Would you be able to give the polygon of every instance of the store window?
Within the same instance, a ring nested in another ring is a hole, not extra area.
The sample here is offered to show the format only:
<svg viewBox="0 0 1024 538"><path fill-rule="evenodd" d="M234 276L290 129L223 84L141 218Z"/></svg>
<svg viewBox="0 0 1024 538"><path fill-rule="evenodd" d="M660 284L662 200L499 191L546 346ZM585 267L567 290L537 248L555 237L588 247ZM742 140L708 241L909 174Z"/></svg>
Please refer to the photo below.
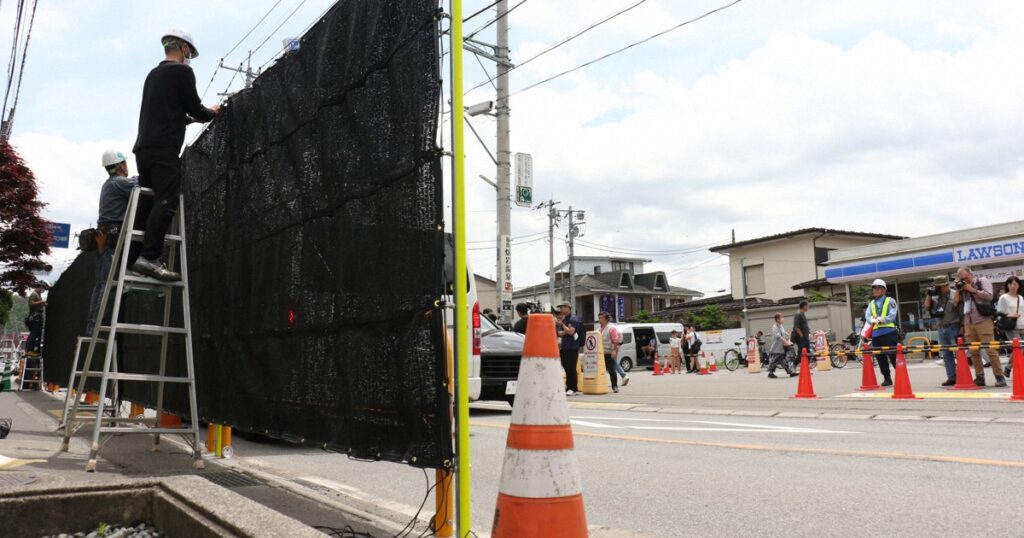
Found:
<svg viewBox="0 0 1024 538"><path fill-rule="evenodd" d="M666 306L665 303L665 299L655 298L653 301L653 311L659 311L664 310Z"/></svg>
<svg viewBox="0 0 1024 538"><path fill-rule="evenodd" d="M631 297L632 311L635 317L641 310L645 310L643 297Z"/></svg>

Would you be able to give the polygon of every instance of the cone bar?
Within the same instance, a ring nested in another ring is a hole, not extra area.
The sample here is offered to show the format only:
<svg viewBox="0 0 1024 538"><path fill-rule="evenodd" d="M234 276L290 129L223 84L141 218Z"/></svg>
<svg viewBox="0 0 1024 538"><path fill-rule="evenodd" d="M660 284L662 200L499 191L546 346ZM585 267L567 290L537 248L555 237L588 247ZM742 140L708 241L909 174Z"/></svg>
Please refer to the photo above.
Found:
<svg viewBox="0 0 1024 538"><path fill-rule="evenodd" d="M974 384L967 355L964 347L962 338L957 338L957 373L956 384L946 390L978 390L982 388Z"/></svg>
<svg viewBox="0 0 1024 538"><path fill-rule="evenodd" d="M1012 375L1012 385L1013 389L1010 401L1024 401L1024 352L1021 350L1019 338L1014 338L1013 343L1012 366L1013 370Z"/></svg>
<svg viewBox="0 0 1024 538"><path fill-rule="evenodd" d="M811 378L807 349L802 349L798 387L797 393L790 398L799 399L818 399L814 392L813 385Z"/></svg>
<svg viewBox="0 0 1024 538"><path fill-rule="evenodd" d="M915 396L912 389L907 369L906 362L903 351L903 344L897 344L896 368L894 390L891 399L922 399Z"/></svg>
<svg viewBox="0 0 1024 538"><path fill-rule="evenodd" d="M878 383L873 364L872 354L870 353L869 344L865 343L863 348L864 353L862 367L862 384L858 391L876 391L882 388Z"/></svg>
<svg viewBox="0 0 1024 538"><path fill-rule="evenodd" d="M588 536L580 476L574 449L574 443L566 399L561 379L561 368L553 320L551 314L532 314L528 320L527 335L522 354L515 401L513 407L491 536L495 538L546 537L584 538Z"/></svg>

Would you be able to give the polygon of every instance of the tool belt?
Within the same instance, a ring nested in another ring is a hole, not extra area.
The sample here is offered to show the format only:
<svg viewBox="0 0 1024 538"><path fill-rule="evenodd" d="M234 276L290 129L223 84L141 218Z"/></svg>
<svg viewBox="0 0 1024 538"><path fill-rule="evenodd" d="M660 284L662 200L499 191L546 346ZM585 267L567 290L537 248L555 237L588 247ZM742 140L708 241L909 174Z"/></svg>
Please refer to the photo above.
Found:
<svg viewBox="0 0 1024 538"><path fill-rule="evenodd" d="M119 223L105 223L97 226L96 233L96 237L97 251L102 254L105 250L109 239L115 239L119 236L121 224Z"/></svg>

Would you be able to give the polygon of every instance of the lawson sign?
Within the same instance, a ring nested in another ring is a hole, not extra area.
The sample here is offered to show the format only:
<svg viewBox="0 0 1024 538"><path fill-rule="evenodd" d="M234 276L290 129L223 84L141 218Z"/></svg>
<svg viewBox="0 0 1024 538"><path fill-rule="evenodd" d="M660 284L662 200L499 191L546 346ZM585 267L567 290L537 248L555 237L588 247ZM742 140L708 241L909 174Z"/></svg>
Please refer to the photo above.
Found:
<svg viewBox="0 0 1024 538"><path fill-rule="evenodd" d="M1016 260L1024 259L1024 236L1003 240L955 246L948 248L888 257L875 260L863 260L829 267L825 272L825 277L829 282L840 283L868 280L883 276L894 276L932 271L938 272L966 265L984 265Z"/></svg>

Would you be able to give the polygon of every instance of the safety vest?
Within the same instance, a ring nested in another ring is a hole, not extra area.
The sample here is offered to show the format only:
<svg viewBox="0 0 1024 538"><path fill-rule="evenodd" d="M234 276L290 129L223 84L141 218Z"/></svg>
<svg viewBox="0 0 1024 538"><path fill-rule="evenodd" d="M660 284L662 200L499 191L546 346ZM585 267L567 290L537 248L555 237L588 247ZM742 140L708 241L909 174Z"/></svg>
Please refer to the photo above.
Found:
<svg viewBox="0 0 1024 538"><path fill-rule="evenodd" d="M887 316L892 298L885 296L883 302L882 313L878 316L877 307L877 303L873 298L870 303L870 307L871 317L876 318L883 319ZM896 324L893 322L881 322L874 326L874 329L889 328L895 328Z"/></svg>

